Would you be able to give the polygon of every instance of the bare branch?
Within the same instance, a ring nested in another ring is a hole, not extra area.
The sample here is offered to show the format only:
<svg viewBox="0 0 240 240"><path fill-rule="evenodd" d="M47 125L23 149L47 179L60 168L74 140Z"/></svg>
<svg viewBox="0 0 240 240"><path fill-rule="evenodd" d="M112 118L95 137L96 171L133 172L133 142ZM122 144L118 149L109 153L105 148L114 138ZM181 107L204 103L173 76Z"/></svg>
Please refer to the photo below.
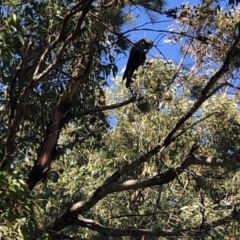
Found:
<svg viewBox="0 0 240 240"><path fill-rule="evenodd" d="M62 36L64 33L65 29L67 29L67 24L72 16L73 16L79 12L80 10L81 3L78 3L67 12L62 22L58 35L48 46L45 50L41 57L37 66L34 73L33 78L36 82L37 78L39 81L40 68L42 63L44 63L51 51L51 50L55 48L57 44L61 41Z"/></svg>
<svg viewBox="0 0 240 240"><path fill-rule="evenodd" d="M76 117L77 118L90 114L97 113L95 112L100 112L108 110L115 109L119 108L134 102L142 100L145 97L138 97L140 98L133 97L125 101L118 103L117 103L110 105L101 107L97 107L93 109L86 110L78 113L73 113L68 116L65 121L68 121Z"/></svg>
<svg viewBox="0 0 240 240"><path fill-rule="evenodd" d="M183 162L178 165L179 168L186 168L191 165L199 165L215 167L224 167L236 164L236 163L240 163L240 152L235 154L234 154L225 158L221 158L209 156L205 156L196 154L191 154L191 155L186 157L186 158Z"/></svg>
<svg viewBox="0 0 240 240"><path fill-rule="evenodd" d="M209 222L200 228L200 227L191 228L187 229L173 230L168 230L159 228L155 229L115 229L106 227L102 225L97 221L96 221L84 218L74 220L74 225L76 225L87 228L102 234L105 236L117 237L124 236L145 236L160 237L175 236L173 237L196 236L205 233L216 227L230 223L230 222L239 221L239 217L240 213L236 211L236 214L228 216L224 218L215 221Z"/></svg>
<svg viewBox="0 0 240 240"><path fill-rule="evenodd" d="M174 136L174 140L179 137L190 129L195 126L201 122L202 122L213 115L218 114L216 113L221 113L218 111L214 111L216 112L213 112L200 119L189 126L176 135Z"/></svg>
<svg viewBox="0 0 240 240"><path fill-rule="evenodd" d="M80 29L80 25L81 27L83 21L90 9L91 3L92 5L93 0L88 0L81 8L81 3L76 4L72 9L67 12L63 21L58 35L54 41L48 46L43 54L40 59L33 76L33 81L39 81L43 77L52 69L57 65L59 58L59 57L70 41L72 41L78 33L80 35L84 30L85 29ZM78 13L80 10L82 11L77 23L73 32L63 43L59 49L54 62L48 66L45 70L40 73L40 68L42 64L43 63L44 63L50 53L52 49L54 49L61 40L62 36L64 33L64 29L68 28L67 27L67 24L71 17Z"/></svg>

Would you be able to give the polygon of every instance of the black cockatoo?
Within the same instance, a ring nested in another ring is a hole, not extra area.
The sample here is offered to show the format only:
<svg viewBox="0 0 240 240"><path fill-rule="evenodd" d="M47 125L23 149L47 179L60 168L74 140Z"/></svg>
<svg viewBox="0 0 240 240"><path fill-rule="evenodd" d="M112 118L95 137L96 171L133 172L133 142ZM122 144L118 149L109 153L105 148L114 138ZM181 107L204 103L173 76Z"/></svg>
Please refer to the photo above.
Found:
<svg viewBox="0 0 240 240"><path fill-rule="evenodd" d="M126 86L128 89L133 81L132 80L132 79L134 72L134 71L138 69L138 67L144 63L146 59L146 53L153 47L153 43L151 40L144 38L135 43L130 52L130 53L126 67L125 71L123 75L123 81L126 77L127 78L126 82Z"/></svg>

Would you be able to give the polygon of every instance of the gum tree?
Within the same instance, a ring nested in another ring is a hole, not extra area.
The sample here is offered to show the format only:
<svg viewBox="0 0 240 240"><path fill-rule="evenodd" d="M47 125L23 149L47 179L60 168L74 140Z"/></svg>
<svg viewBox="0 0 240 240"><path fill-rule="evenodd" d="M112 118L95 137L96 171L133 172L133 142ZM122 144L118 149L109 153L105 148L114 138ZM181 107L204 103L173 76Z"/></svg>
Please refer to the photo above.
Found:
<svg viewBox="0 0 240 240"><path fill-rule="evenodd" d="M1 7L1 30L0 34L1 52L1 129L1 158L0 165L2 201L0 207L1 224L0 233L3 238L34 239L90 239L107 238L138 239L164 237L168 239L184 236L188 238L221 238L238 236L239 211L238 207L239 171L239 116L238 112L239 80L239 51L240 29L237 17L239 13L238 7L221 8L216 1L205 1L200 5L190 6L185 3L170 9L163 9L164 2L155 1L113 1L85 1L71 2L45 1L20 3L16 1L9 1ZM153 42L158 54L149 57L146 63L136 73L132 91L126 90L118 74L116 59L128 47L133 45L128 35L139 30L153 31L164 39L164 44L175 44L179 49L180 60L172 59L160 53L158 42ZM168 29L148 29L143 25L124 31L122 26L133 19L132 11L136 8L148 16L148 22L166 17L172 21ZM109 75L115 79L110 82Z"/></svg>

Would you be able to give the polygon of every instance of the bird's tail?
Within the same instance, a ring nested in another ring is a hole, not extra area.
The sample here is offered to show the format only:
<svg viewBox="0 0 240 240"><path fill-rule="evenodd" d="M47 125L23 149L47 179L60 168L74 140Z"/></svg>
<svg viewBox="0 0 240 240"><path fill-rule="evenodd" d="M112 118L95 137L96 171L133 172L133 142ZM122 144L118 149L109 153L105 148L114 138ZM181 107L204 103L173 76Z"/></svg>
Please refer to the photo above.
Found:
<svg viewBox="0 0 240 240"><path fill-rule="evenodd" d="M131 77L127 77L126 84L126 88L130 88L132 82L133 82Z"/></svg>

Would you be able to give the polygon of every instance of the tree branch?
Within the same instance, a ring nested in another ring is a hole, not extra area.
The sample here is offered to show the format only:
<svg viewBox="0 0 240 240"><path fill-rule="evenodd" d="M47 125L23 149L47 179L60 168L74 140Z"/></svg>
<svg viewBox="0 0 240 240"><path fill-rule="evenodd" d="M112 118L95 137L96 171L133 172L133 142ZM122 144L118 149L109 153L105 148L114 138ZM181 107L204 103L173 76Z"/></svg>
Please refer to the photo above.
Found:
<svg viewBox="0 0 240 240"><path fill-rule="evenodd" d="M221 113L218 111L214 111L216 112L213 112L200 119L192 124L186 128L184 129L176 135L175 135L173 139L175 140L175 139L179 137L190 129L195 126L201 122L202 122L213 115L218 114L216 113Z"/></svg>
<svg viewBox="0 0 240 240"><path fill-rule="evenodd" d="M71 120L72 119L81 117L87 115L108 110L115 109L122 107L131 103L139 101L143 99L145 97L138 97L140 98L133 97L125 101L118 103L117 103L110 105L101 107L97 107L93 109L91 109L76 113L71 113L65 120L66 122Z"/></svg>
<svg viewBox="0 0 240 240"><path fill-rule="evenodd" d="M168 230L159 228L155 229L119 229L109 228L102 225L97 221L96 221L89 219L84 218L78 219L77 218L73 225L77 225L83 227L84 227L102 234L105 236L117 237L126 236L132 236L134 237L139 236L144 237L142 236L163 237L172 236L176 237L191 236L196 236L207 232L219 226L227 224L234 221L239 221L240 215L240 211L236 211L234 215L228 216L224 218L215 221L209 222L200 228L200 227L176 230Z"/></svg>
<svg viewBox="0 0 240 240"><path fill-rule="evenodd" d="M83 8L80 7L82 3L80 2L70 9L66 14L62 22L58 35L55 40L52 41L45 50L41 57L33 75L33 79L34 81L38 81L46 74L55 66L57 61L55 61L55 64L53 64L49 65L47 69L45 69L40 75L40 68L42 64L43 63L44 63L50 53L57 45L61 40L65 30L67 29L67 25L71 17L78 13L82 8L82 13L77 24L77 25L81 24L79 22L83 20L81 16L85 16L88 11L87 12L86 9L89 10L89 2L90 2L90 6L93 1L93 0L89 1L88 1L81 7ZM64 45L66 48L67 43L73 38L73 34L71 34L62 45L62 49Z"/></svg>

